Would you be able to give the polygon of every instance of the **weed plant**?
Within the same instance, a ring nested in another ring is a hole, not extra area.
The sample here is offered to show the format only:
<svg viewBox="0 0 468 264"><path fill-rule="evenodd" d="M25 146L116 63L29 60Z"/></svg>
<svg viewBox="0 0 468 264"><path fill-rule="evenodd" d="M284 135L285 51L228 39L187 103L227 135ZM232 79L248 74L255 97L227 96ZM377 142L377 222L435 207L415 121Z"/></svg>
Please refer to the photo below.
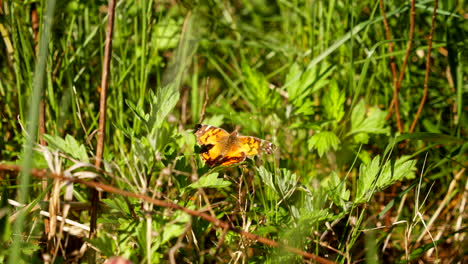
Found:
<svg viewBox="0 0 468 264"><path fill-rule="evenodd" d="M390 63L402 69L410 33L411 1L383 1L390 39L386 35L382 10L377 1L270 1L260 0L219 1L117 1L107 93L105 137L102 168L95 167L101 84L108 14L106 1L0 0L0 161L1 196L0 215L0 262L53 263L78 262L100 263L113 256L122 256L136 263L302 263L303 257L216 227L213 223L172 208L156 206L148 201L108 192L100 192L97 214L97 234L88 240L92 192L85 185L35 177L29 168L44 169L55 175L98 181L126 191L173 203L212 216L237 228L302 250L338 263L401 263L417 262L466 263L467 141L467 13L462 1L439 1L433 30L429 72L426 67L434 1L417 1L415 7L414 37L398 95L401 132L392 102L395 85ZM231 166L210 168L201 160L193 129L199 122L271 141L277 147L272 155L262 155ZM429 77L427 99L414 131L410 131L423 95L426 73ZM19 165L26 173L4 169L15 164ZM70 220L65 223L56 216Z"/></svg>

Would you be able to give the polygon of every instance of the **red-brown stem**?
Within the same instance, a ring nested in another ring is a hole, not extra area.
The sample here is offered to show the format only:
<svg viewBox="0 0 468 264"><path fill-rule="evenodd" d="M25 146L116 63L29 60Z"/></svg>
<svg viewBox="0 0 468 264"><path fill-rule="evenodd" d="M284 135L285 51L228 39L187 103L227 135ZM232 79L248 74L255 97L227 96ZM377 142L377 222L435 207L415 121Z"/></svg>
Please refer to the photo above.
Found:
<svg viewBox="0 0 468 264"><path fill-rule="evenodd" d="M405 55L402 66L400 70L400 73L396 89L396 93L395 93L389 108L389 112L387 116L386 117L387 120L391 117L392 113L393 107L398 97L397 97L400 89L403 78L404 78L406 66L408 61L412 46L414 37L415 17L415 0L411 0L410 21L410 27L409 38Z"/></svg>
<svg viewBox="0 0 468 264"><path fill-rule="evenodd" d="M42 146L46 146L47 144L43 137L43 136L46 132L45 123L45 104L44 99L41 99L39 107L39 137L40 143Z"/></svg>
<svg viewBox="0 0 468 264"><path fill-rule="evenodd" d="M412 123L410 128L409 133L413 133L416 125L417 123L426 101L427 97L428 89L428 83L431 63L430 60L431 60L431 56L433 37L434 30L438 4L438 0L434 0L434 8L432 18L430 33L428 41L428 50L426 60L426 69L424 83L423 96L420 102L420 104L418 110Z"/></svg>
<svg viewBox="0 0 468 264"><path fill-rule="evenodd" d="M98 128L95 167L100 169L104 146L105 135L106 115L106 99L107 95L108 79L110 67L110 63L112 48L112 40L114 20L115 8L115 0L109 0L108 13L108 21L107 25L103 67L101 79L100 108L99 126ZM95 233L97 218L97 210L99 198L99 194L97 190L92 191L92 204L90 214L90 238L93 238Z"/></svg>
<svg viewBox="0 0 468 264"><path fill-rule="evenodd" d="M405 55L402 66L400 70L400 73L398 81L398 90L401 86L401 83L404 77L405 73L405 69L408 61L412 46L413 42L414 35L415 19L415 0L411 0L410 21L410 27L409 38Z"/></svg>
<svg viewBox="0 0 468 264"><path fill-rule="evenodd" d="M127 197L130 197L145 201L160 207L170 208L184 212L192 216L198 217L210 222L216 226L239 234L248 239L260 242L261 243L273 247L281 248L292 253L299 255L305 258L311 259L319 263L328 264L333 264L334 262L307 252L300 250L300 249L288 246L273 240L256 235L238 228L216 218L208 214L204 213L181 206L175 203L159 200L148 196L119 189L109 185L94 181L86 181L76 178L65 177L62 175L55 175L50 173L44 169L31 169L31 175L40 178L52 177L60 180L67 181L84 185L94 189L100 189L109 193L112 193ZM13 171L17 172L21 171L21 167L17 165L0 164L0 171Z"/></svg>
<svg viewBox="0 0 468 264"><path fill-rule="evenodd" d="M391 111L393 105L395 109L396 122L397 126L397 127L400 133L402 132L402 128L400 116L398 96L398 84L397 71L395 62L395 58L392 54L390 57L390 64L392 73L393 81L394 91L393 95L394 99L391 104L389 108L389 114ZM385 9L384 10L383 0L379 0L379 7L380 7L383 19L384 26L386 34L386 38L389 42L388 43L388 49L390 54L393 53L393 42L389 41L392 39L386 16Z"/></svg>

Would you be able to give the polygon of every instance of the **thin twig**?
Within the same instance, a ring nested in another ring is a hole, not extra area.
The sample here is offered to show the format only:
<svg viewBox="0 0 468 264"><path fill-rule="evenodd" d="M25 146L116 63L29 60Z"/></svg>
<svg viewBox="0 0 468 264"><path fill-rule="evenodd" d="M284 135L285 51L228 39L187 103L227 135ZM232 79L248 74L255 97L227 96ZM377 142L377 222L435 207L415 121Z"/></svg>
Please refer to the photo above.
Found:
<svg viewBox="0 0 468 264"><path fill-rule="evenodd" d="M81 184L94 189L100 189L109 193L117 194L122 196L135 198L155 205L160 207L169 208L181 211L192 216L198 217L210 222L216 226L239 234L248 239L259 242L268 246L280 248L292 253L302 256L302 257L314 260L319 263L328 264L336 263L329 260L301 250L297 248L288 246L278 242L251 233L238 228L216 218L208 214L187 208L171 202L155 199L145 195L119 189L109 185L94 181L87 181L76 178L65 177L62 175L53 174L44 169L31 169L31 175L40 178L52 177L55 179ZM17 172L21 171L21 167L17 165L4 164L0 164L0 171L13 171Z"/></svg>
<svg viewBox="0 0 468 264"><path fill-rule="evenodd" d="M398 90L401 86L401 83L404 77L405 73L405 69L411 52L413 41L414 36L415 18L415 0L411 0L410 21L410 27L409 38L405 55L402 66L401 65L400 73L398 81Z"/></svg>
<svg viewBox="0 0 468 264"><path fill-rule="evenodd" d="M433 36L435 25L436 16L437 14L438 0L434 0L434 8L432 18L430 33L428 41L428 48L426 60L426 71L425 75L424 84L423 96L420 103L419 107L409 131L409 134L413 132L417 123L423 108L427 98L428 88L428 83L431 63L430 62L432 48Z"/></svg>
<svg viewBox="0 0 468 264"><path fill-rule="evenodd" d="M399 89L400 91L402 81L404 77L405 73L406 66L411 52L414 36L415 18L415 0L411 0L410 21L410 27L409 38L405 55L402 66L401 67L399 77L397 83L397 85L394 90L394 96L389 108L389 112L386 118L387 119L389 119L392 114L393 106L397 103L399 107L398 97ZM398 115L399 115L399 110L400 109L396 110Z"/></svg>
<svg viewBox="0 0 468 264"><path fill-rule="evenodd" d="M108 79L110 68L110 63L112 48L112 40L114 19L115 7L115 0L109 0L108 14L108 20L105 45L104 56L103 68L102 72L101 81L100 105L100 109L99 126L97 134L98 138L97 145L95 166L100 168L104 146L105 133L106 115L106 99L107 95Z"/></svg>
<svg viewBox="0 0 468 264"><path fill-rule="evenodd" d="M394 100L392 102L395 108L395 112L397 127L400 133L402 132L402 128L399 109L398 94L398 82L396 65L395 60L395 58L392 54L390 57L390 64L393 78L394 94L393 92ZM394 53L393 52L393 42L390 41L392 38L389 27L384 7L383 0L379 0L379 4L381 11L387 40L389 41L388 44L388 49L390 54Z"/></svg>
<svg viewBox="0 0 468 264"><path fill-rule="evenodd" d="M97 134L98 138L97 141L96 154L95 167L100 168L101 164L104 146L105 135L106 113L106 99L107 95L108 79L110 67L110 63L112 48L112 40L114 20L115 8L115 0L109 0L108 13L108 21L106 33L106 39L104 53L104 59L101 80L100 107L99 125ZM97 190L94 190L92 194L92 204L90 213L91 217L90 222L90 238L93 238L95 234L97 219L97 209L99 198L99 194Z"/></svg>

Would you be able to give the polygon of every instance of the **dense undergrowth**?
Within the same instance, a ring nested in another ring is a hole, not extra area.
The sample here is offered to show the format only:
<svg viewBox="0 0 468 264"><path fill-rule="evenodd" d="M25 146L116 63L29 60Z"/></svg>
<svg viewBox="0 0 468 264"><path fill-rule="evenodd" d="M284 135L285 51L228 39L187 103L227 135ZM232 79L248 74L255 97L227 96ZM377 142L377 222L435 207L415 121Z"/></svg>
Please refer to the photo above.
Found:
<svg viewBox="0 0 468 264"><path fill-rule="evenodd" d="M120 189L166 201L210 215L240 229L297 248L338 263L404 263L413 261L455 263L466 262L466 185L467 147L466 12L461 1L443 1L438 3L431 45L429 40L434 1L418 1L415 6L414 33L407 63L403 68L410 32L411 1L383 1L390 37L388 41L381 8L376 1L151 1L117 1L107 99L105 137L102 169L95 168L101 77L108 12L106 1L57 1L52 16L45 16L47 7L54 6L54 1L8 1L0 1L0 159L2 164L48 169L57 175L86 179L97 176L99 181ZM108 192L101 192L97 215L97 234L88 240L93 191L81 184L66 184L56 179L44 180L2 168L0 175L2 189L0 214L1 262L42 262L48 259L54 263L103 261L112 256L122 256L136 263L271 263L302 262L305 258L216 227L210 222L172 208L156 206L146 201ZM233 166L209 168L201 160L193 129L199 123L213 125L270 141L277 147L272 155L262 155ZM398 93L398 120L393 102L395 83L402 69L404 73ZM42 98L44 125L40 122L40 107L35 109L34 98ZM417 111L423 97L427 74L427 100L419 117ZM430 71L425 70L430 45ZM62 224L57 215L73 221ZM42 65L40 39L50 37L42 46ZM28 151L28 141L34 143L32 152ZM45 73L43 83L38 76Z"/></svg>

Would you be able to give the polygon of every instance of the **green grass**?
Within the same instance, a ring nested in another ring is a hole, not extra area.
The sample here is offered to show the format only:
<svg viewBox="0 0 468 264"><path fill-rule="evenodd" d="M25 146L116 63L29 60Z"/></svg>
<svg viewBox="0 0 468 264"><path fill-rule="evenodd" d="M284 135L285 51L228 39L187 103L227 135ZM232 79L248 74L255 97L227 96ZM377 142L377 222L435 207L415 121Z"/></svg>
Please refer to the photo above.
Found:
<svg viewBox="0 0 468 264"><path fill-rule="evenodd" d="M100 181L121 189L167 201L207 213L240 229L298 248L338 263L367 262L393 263L411 261L461 263L467 252L463 245L466 229L463 212L466 200L467 132L466 37L468 31L462 2L443 1L439 3L433 39L428 99L414 133L407 134L422 97L433 1L417 1L414 43L399 96L403 133L398 133L394 117L385 119L394 93L389 58L394 55L398 70L402 65L409 33L410 2L385 1L384 5L395 47L390 55L378 1L217 1L117 1L106 112L107 116L103 172L94 168L99 117L99 96L107 20L106 1L57 1L51 27L47 29L46 9L53 1L2 1L0 13L0 163L18 164L26 168L45 168L75 177L99 175ZM0 171L2 191L0 210L1 239L0 262L43 262L46 253L57 263L72 259L90 263L91 247L76 255L85 240L98 250L97 263L112 256L123 256L137 263L241 263L268 263L303 262L299 256L246 239L233 232L225 233L205 220L122 195L103 193L98 214L98 234L89 242L85 232L61 231L59 221L53 241L48 243L44 216L36 209L21 210L7 201L11 199L29 205L37 205L47 213L52 201L77 202L86 209L72 205L68 212L61 206L58 214L89 227L91 191L83 185L73 184L54 191L52 179L42 188L41 180L14 172ZM258 137L275 143L276 151L228 168L207 168L198 154L193 129L200 122L232 130L240 126L240 134ZM45 106L46 148L39 148L37 137L37 100L42 90ZM40 37L50 30L51 38L42 37L43 45L34 40L31 11L38 11ZM208 101L203 122L201 114L206 97Z"/></svg>

